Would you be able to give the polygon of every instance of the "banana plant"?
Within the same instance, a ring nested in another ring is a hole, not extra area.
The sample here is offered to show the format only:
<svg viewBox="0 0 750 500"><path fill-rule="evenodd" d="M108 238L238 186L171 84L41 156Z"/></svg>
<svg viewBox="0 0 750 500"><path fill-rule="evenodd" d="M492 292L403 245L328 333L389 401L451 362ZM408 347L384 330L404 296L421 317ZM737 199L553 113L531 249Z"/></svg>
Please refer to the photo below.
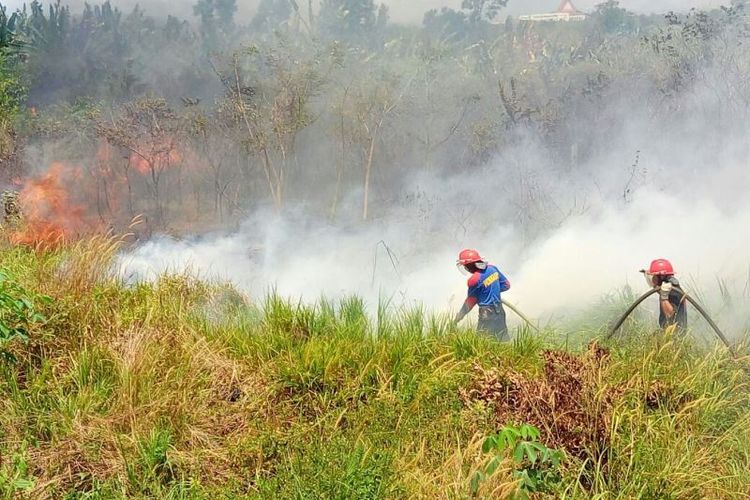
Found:
<svg viewBox="0 0 750 500"><path fill-rule="evenodd" d="M7 48L15 46L17 43L16 28L19 17L15 12L9 16L7 14L6 6L0 5L0 50L5 51Z"/></svg>

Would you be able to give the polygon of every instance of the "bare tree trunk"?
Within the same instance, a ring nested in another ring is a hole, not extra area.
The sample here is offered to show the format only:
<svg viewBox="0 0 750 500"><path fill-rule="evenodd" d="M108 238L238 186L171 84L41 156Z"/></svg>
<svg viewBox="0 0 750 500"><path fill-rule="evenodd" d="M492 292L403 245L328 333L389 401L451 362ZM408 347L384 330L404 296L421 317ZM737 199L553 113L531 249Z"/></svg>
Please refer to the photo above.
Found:
<svg viewBox="0 0 750 500"><path fill-rule="evenodd" d="M178 199L178 203L181 210L185 209L184 203L183 188L183 183L182 168L178 166L177 171L177 181Z"/></svg>
<svg viewBox="0 0 750 500"><path fill-rule="evenodd" d="M382 120L376 127L370 140L368 155L365 167L364 190L362 219L365 220L368 218L369 199L369 194L371 174L373 164L375 145L377 140L377 136Z"/></svg>
<svg viewBox="0 0 750 500"><path fill-rule="evenodd" d="M126 169L125 173L128 195L127 199L129 215L131 219L135 217L133 205L132 186L131 181L129 175L129 169Z"/></svg>
<svg viewBox="0 0 750 500"><path fill-rule="evenodd" d="M160 192L160 172L157 165L153 161L149 162L150 175L152 183L152 192L154 197L156 216L156 222L159 227L162 227L164 222L164 216Z"/></svg>
<svg viewBox="0 0 750 500"><path fill-rule="evenodd" d="M369 149L365 166L364 192L363 199L363 204L362 219L366 220L368 216L369 204L369 195L371 175L373 164L375 147L378 137L379 131L385 121L386 117L395 109L404 95L403 91L397 98L390 102L384 102L377 121L370 135ZM364 129L370 132L370 127L364 122Z"/></svg>
<svg viewBox="0 0 750 500"><path fill-rule="evenodd" d="M214 180L215 195L214 206L215 215L216 213L219 217L220 222L223 222L222 204L221 195L221 191L220 180L217 174Z"/></svg>
<svg viewBox="0 0 750 500"><path fill-rule="evenodd" d="M106 199L107 195L106 190L107 189L106 184L106 180L102 178L100 182L97 182L97 188L96 199L97 213L101 222L104 222L105 220L104 214L102 210L102 201L101 199L102 197L101 193L104 189L105 206L106 204Z"/></svg>
<svg viewBox="0 0 750 500"><path fill-rule="evenodd" d="M281 209L278 194L279 178L278 173L272 166L269 153L265 145L262 149L264 170L269 185L269 189L275 209L278 211Z"/></svg>
<svg viewBox="0 0 750 500"><path fill-rule="evenodd" d="M340 118L340 127L341 149L341 155L336 174L336 182L333 201L332 204L330 216L332 220L336 217L344 168L346 160L346 138L345 131L344 108L349 89L347 86L342 99Z"/></svg>
<svg viewBox="0 0 750 500"><path fill-rule="evenodd" d="M260 138L251 124L247 114L247 110L245 104L242 100L242 86L239 74L237 57L235 56L234 64L235 86L234 90L237 108L241 115L246 128L251 139L260 146L263 159L263 164L274 206L278 212L281 208L281 188L280 186L283 181L283 172L279 173L274 166L269 154L267 145L261 142Z"/></svg>
<svg viewBox="0 0 750 500"><path fill-rule="evenodd" d="M287 149L284 143L283 136L278 138L279 143L279 147L281 154L281 159L278 176L277 178L276 193L278 203L277 207L277 211L280 211L283 205L283 187L285 174L287 170L288 163L287 162Z"/></svg>
<svg viewBox="0 0 750 500"><path fill-rule="evenodd" d="M337 209L343 174L344 165L345 159L345 147L342 141L341 156L337 170L336 175L336 182L335 186L334 195L331 208L330 217L332 220L336 218L337 213Z"/></svg>
<svg viewBox="0 0 750 500"><path fill-rule="evenodd" d="M201 191L199 185L196 183L193 188L195 201L196 202L195 207L195 211L196 219L201 219L202 211L202 206Z"/></svg>

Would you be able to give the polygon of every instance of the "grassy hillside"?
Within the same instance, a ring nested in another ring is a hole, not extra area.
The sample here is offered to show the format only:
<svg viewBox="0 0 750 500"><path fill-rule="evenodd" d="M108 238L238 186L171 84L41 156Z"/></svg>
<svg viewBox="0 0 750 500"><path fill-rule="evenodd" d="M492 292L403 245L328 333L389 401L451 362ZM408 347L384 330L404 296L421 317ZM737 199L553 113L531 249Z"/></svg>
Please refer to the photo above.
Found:
<svg viewBox="0 0 750 500"><path fill-rule="evenodd" d="M502 345L467 331L452 331L446 319L425 317L420 311L382 311L370 320L360 299L304 305L271 295L261 304L250 303L230 287L202 282L186 276L167 276L153 284L126 286L106 272L117 245L112 240L96 239L47 253L12 247L0 251L0 297L4 359L0 363L0 487L3 497L106 498L130 497L213 498L460 498L510 495L530 476L545 495L581 498L738 498L750 492L750 383L745 360L733 361L722 348L707 352L649 331L628 331L628 341L604 348L587 342L595 333L578 333L575 342L561 332L517 333L514 343ZM481 450L484 439L500 428L533 424L541 435L531 441L565 453L560 467L533 461L530 455L516 462L505 450Z"/></svg>

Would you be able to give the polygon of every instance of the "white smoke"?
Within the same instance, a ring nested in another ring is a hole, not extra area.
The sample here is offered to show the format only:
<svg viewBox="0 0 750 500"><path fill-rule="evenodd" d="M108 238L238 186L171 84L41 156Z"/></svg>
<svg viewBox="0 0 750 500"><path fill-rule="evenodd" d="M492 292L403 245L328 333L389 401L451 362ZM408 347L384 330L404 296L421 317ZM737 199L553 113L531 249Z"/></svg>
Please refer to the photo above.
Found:
<svg viewBox="0 0 750 500"><path fill-rule="evenodd" d="M447 217L464 193L457 189L463 179L447 179L431 189L451 193L422 221L407 211L392 214L383 221L348 229L310 220L299 214L284 218L264 212L256 214L234 234L197 237L179 241L169 239L149 240L121 259L123 267L131 277L152 278L165 271L187 269L207 277L227 279L259 300L273 286L282 295L312 301L323 295L333 298L354 294L362 295L373 308L382 298L403 305L422 304L435 311L456 310L465 295L464 279L453 267L457 254L463 247L476 247L511 279L512 289L505 296L537 319L588 307L603 295L627 284L646 291L639 269L646 267L653 258L671 258L683 280L700 288L714 290L717 277L745 279L750 259L750 203L743 199L728 203L700 191L698 182L670 190L647 184L636 191L631 200L599 200L586 212L570 216L554 232L526 246L519 229L499 219L492 221L493 202L482 207L481 198L475 203L477 210L490 210L490 217L476 224L476 216L457 222ZM746 165L717 166L698 180L724 179L718 188L737 193L750 187ZM484 189L497 191L502 183L502 165L496 164L487 173Z"/></svg>
<svg viewBox="0 0 750 500"><path fill-rule="evenodd" d="M560 160L560 152L548 152L533 136L510 138L502 154L480 171L448 177L417 175L403 181L403 193L383 193L372 212L379 218L369 222L330 223L290 205L281 217L265 210L254 214L233 234L203 235L181 240L159 239L143 243L121 259L122 270L133 278L150 279L165 271L188 268L203 276L227 279L258 300L273 286L281 295L312 301L323 295L333 298L355 294L363 296L373 308L381 299L399 305L422 304L435 311L455 310L463 300L466 284L453 265L460 249L476 248L508 276L513 287L505 296L533 317L543 318L589 307L601 297L630 283L637 290L646 287L638 271L655 258L671 259L688 290L702 293L711 305L719 303L717 280L732 281L737 289L749 286L750 248L750 152L742 93L747 86L732 75L706 70L692 92L686 90L676 106L653 111L664 97L644 79L625 80L620 90L616 81L608 96L594 109L582 107L569 119L573 137L596 137L600 146L585 163ZM361 192L350 192L340 211L345 214L360 214ZM736 310L747 328L747 305ZM419 166L404 165L402 172L419 172Z"/></svg>
<svg viewBox="0 0 750 500"><path fill-rule="evenodd" d="M459 9L461 5L461 0L382 0L375 3L382 3L388 6L391 19L395 22L417 24L422 22L425 12L432 9L448 8ZM662 13L670 10L686 11L692 8L715 8L730 2L719 0L622 0L619 5L630 10L641 13ZM173 15L183 19L192 17L192 7L197 0L149 0L145 2L136 0L110 0L112 5L126 12L138 5L151 14ZM559 6L559 0L510 0L504 14L514 15L551 12ZM243 24L253 17L260 0L237 0L238 20ZM590 11L604 0L575 0L574 5L581 10ZM11 10L19 9L30 2L23 0L7 0L4 4ZM72 10L76 12L85 5L85 0L72 0L64 3L71 6ZM312 5L317 6L319 1L315 0Z"/></svg>

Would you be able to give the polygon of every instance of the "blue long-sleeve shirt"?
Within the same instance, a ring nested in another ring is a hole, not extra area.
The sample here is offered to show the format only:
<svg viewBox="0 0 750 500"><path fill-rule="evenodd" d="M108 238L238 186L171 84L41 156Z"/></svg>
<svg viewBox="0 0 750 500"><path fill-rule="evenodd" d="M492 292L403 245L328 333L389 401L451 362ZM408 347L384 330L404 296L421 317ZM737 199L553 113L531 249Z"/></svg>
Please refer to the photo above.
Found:
<svg viewBox="0 0 750 500"><path fill-rule="evenodd" d="M468 295L467 302L472 306L478 304L480 307L497 305L501 303L501 293L510 289L510 282L500 271L495 265L488 265L484 271L475 273L468 279Z"/></svg>

